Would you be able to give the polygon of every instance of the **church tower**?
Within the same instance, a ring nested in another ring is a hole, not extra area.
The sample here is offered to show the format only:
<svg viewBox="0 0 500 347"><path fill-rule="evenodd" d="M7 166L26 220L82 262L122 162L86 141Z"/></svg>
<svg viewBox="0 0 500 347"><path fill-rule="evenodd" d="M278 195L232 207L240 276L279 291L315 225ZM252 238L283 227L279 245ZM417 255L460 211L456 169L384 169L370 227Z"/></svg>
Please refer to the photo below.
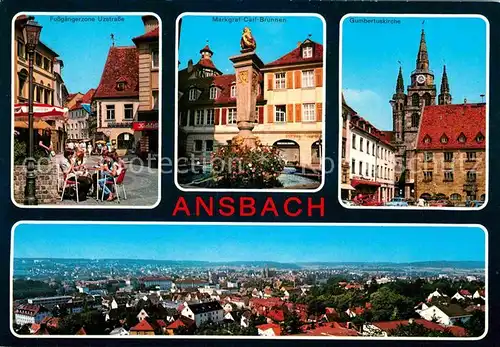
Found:
<svg viewBox="0 0 500 347"><path fill-rule="evenodd" d="M451 96L449 84L446 69L446 65L444 65L443 69L443 73L441 81L440 93L438 97L438 101L439 105L448 105L452 103L452 96Z"/></svg>
<svg viewBox="0 0 500 347"><path fill-rule="evenodd" d="M404 90L404 82L403 77L402 70L401 66L400 66L396 84L396 91L392 98L390 102L392 106L393 116L393 129L395 136L395 141L403 141L403 124L404 110L406 102L406 96Z"/></svg>

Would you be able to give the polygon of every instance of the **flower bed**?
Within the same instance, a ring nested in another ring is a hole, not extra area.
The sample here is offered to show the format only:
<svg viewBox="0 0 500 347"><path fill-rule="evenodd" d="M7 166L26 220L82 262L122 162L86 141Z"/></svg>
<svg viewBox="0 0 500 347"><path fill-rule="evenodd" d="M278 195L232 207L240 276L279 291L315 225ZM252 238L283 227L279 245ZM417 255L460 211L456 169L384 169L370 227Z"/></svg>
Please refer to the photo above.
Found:
<svg viewBox="0 0 500 347"><path fill-rule="evenodd" d="M212 176L216 188L271 188L282 187L282 183L278 179L278 177L284 169L284 160L280 157L278 148L262 145L257 139L255 148L251 149L242 145L241 138L236 138L233 145L219 146L216 151L212 154Z"/></svg>

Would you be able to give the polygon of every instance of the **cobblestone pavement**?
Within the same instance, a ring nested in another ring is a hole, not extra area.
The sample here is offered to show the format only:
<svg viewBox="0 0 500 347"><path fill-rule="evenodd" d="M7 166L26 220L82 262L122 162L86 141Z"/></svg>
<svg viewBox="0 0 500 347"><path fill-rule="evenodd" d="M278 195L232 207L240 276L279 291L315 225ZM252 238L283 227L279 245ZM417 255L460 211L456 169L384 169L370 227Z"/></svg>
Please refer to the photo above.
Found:
<svg viewBox="0 0 500 347"><path fill-rule="evenodd" d="M127 200L123 199L123 194L121 188L119 188L120 194L120 202L116 199L113 201L97 201L95 193L91 194L86 200L78 203L74 200L67 198L58 204L67 205L93 205L105 207L106 206L152 206L158 201L158 169L154 169L138 165L127 165L127 171L124 183L127 195ZM96 164L100 158L99 156L91 156L87 161L86 166L90 168ZM61 156L55 159L59 162Z"/></svg>

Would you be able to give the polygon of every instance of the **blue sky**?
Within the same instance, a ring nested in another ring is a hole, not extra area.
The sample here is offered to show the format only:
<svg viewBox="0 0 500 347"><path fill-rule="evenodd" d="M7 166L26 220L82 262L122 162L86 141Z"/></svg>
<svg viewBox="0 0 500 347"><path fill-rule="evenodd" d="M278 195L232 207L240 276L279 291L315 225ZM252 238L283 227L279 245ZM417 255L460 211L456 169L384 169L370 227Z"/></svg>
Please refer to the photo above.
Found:
<svg viewBox="0 0 500 347"><path fill-rule="evenodd" d="M214 261L251 260L291 262L312 261L361 261L370 262L383 261L398 262L440 260L472 260L485 261L485 235L481 228L465 227L337 226L270 226L254 225L250 226L224 225L83 225L52 225L20 224L14 232L14 257L49 258L117 258L171 260L210 260Z"/></svg>
<svg viewBox="0 0 500 347"><path fill-rule="evenodd" d="M110 34L114 33L116 46L135 46L131 39L144 33L144 27L140 16L122 16L125 21L117 22L98 22L98 16L84 16L88 17L95 17L95 22L61 22L50 16L35 15L35 20L43 26L40 40L56 52L64 62L63 79L70 93L80 92L84 93L91 88L97 88L111 44ZM67 16L71 17L82 17L80 16Z"/></svg>
<svg viewBox="0 0 500 347"><path fill-rule="evenodd" d="M412 18L398 17L402 24L368 24L350 23L349 17L343 22L342 73L342 86L347 103L360 114L382 130L392 130L392 111L389 101L394 94L399 66L398 61L402 63L405 90L410 81L410 74L416 67L416 61L423 19L430 64L430 69L434 71L436 87L439 95L443 65L446 63L453 103L462 103L465 97L470 102L481 102L480 94L486 94L486 23L480 18Z"/></svg>
<svg viewBox="0 0 500 347"><path fill-rule="evenodd" d="M256 52L264 63L270 63L296 48L299 41L304 41L311 33L311 39L316 42L323 43L323 21L317 17L270 17L274 18L286 18L286 23L266 23L260 22L260 17L234 17L241 18L241 22L231 23L224 23L212 21L212 16L184 16L182 20L182 24L180 36L179 59L181 69L185 68L190 58L196 64L200 57L199 51L205 46L208 40L209 45L214 54L212 59L216 67L224 73L235 73L229 57L240 54L240 42L242 31L245 26L249 26L257 43ZM256 22L249 21L257 18Z"/></svg>

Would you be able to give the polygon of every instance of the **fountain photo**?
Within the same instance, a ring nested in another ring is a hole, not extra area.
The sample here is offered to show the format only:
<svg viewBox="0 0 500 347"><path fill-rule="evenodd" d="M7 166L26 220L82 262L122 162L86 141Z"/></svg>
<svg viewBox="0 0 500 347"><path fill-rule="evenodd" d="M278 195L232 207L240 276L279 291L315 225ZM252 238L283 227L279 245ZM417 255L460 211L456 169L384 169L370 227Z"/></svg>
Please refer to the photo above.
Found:
<svg viewBox="0 0 500 347"><path fill-rule="evenodd" d="M177 186L184 191L197 191L209 189L226 190L318 191L322 186L324 174L324 108L325 58L322 50L325 39L325 23L323 18L314 14L250 14L243 16L236 14L190 14L180 16L177 21L177 58L178 66L176 86L178 94L176 106L176 158L175 177Z"/></svg>

